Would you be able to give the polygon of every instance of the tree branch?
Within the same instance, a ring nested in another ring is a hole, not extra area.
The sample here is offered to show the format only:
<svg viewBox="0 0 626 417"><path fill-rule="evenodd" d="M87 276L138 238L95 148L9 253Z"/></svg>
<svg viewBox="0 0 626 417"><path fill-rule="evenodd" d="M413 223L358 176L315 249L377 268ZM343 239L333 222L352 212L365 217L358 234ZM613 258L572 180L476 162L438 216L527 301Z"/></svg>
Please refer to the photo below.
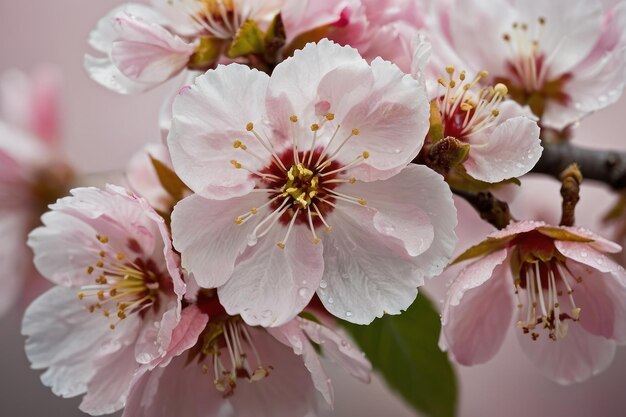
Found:
<svg viewBox="0 0 626 417"><path fill-rule="evenodd" d="M531 172L536 173L549 175L555 178L559 179L560 174L572 163L577 163L585 179L595 180L604 183L613 189L618 190L626 188L626 153L617 151L597 150L579 147L569 142L543 142L544 151L541 158Z"/></svg>
<svg viewBox="0 0 626 417"><path fill-rule="evenodd" d="M507 203L497 199L491 192L482 192L474 193L463 191L456 189L452 189L453 193L465 199L479 214L482 219L491 224L498 229L503 229L511 222L512 217Z"/></svg>

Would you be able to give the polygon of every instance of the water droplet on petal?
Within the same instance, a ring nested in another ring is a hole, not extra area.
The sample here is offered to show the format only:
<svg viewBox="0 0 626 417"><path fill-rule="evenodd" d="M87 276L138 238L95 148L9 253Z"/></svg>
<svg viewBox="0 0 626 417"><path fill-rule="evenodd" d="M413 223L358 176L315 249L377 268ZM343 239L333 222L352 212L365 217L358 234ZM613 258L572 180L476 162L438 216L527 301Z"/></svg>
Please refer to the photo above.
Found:
<svg viewBox="0 0 626 417"><path fill-rule="evenodd" d="M326 281L324 280L322 280L319 285L319 287L323 289L327 288L327 284L328 285Z"/></svg>
<svg viewBox="0 0 626 417"><path fill-rule="evenodd" d="M308 294L309 289L305 287L298 289L298 293L300 297L306 297Z"/></svg>
<svg viewBox="0 0 626 417"><path fill-rule="evenodd" d="M351 313L353 312L347 311L346 312L346 317L352 317L353 314Z"/></svg>
<svg viewBox="0 0 626 417"><path fill-rule="evenodd" d="M580 255L584 258L587 258L588 257L588 253L586 251L582 251Z"/></svg>
<svg viewBox="0 0 626 417"><path fill-rule="evenodd" d="M331 297L329 297L327 301L329 304L333 304L334 303L334 299Z"/></svg>

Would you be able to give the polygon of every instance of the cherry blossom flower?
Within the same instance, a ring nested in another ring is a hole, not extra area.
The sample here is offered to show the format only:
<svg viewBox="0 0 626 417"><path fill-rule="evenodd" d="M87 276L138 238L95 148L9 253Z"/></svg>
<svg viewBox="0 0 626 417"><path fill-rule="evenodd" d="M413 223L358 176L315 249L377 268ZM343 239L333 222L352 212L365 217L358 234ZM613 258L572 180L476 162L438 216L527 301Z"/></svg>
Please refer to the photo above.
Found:
<svg viewBox="0 0 626 417"><path fill-rule="evenodd" d="M442 31L452 46L471 67L473 71L489 70L491 81L505 84L513 98L523 104L528 104L536 115L540 117L543 126L561 130L575 123L585 116L614 103L621 96L626 78L626 8L623 1L606 12L600 0L557 0L553 1L531 0L464 1L456 0L441 7Z"/></svg>
<svg viewBox="0 0 626 417"><path fill-rule="evenodd" d="M58 113L58 73L49 67L41 67L30 76L16 70L5 72L0 79L0 99L3 120L0 120L0 232L3 238L0 254L0 316L14 306L22 294L27 298L33 297L41 290L37 280L38 276L31 264L32 253L25 243L28 232L39 223L39 217L49 204L65 193L73 176L72 170L65 162L59 150Z"/></svg>
<svg viewBox="0 0 626 417"><path fill-rule="evenodd" d="M484 86L480 83L489 76L485 70L473 75L453 65L447 65L438 72L431 61L431 45L422 34L412 41L413 48L411 70L415 77L425 77L431 101L431 125L430 140L434 142L447 137L451 137L470 145L469 154L463 165L466 172L475 179L490 183L495 183L526 174L535 166L543 151L540 142L540 129L532 113L515 102L507 99L508 89L502 82L492 86ZM452 53L448 53L445 57L458 65L460 58ZM442 57L436 57L434 62L438 62ZM435 131L441 137L433 137Z"/></svg>
<svg viewBox="0 0 626 417"><path fill-rule="evenodd" d="M133 94L145 91L163 83L187 69L207 69L216 63L220 54L205 56L213 47L220 52L226 49L244 23L250 19L265 28L280 10L282 0L152 0L150 5L126 4L114 9L98 23L89 40L90 46L104 57L85 56L85 66L91 77L100 84L121 94Z"/></svg>
<svg viewBox="0 0 626 417"><path fill-rule="evenodd" d="M34 262L40 273L57 286L40 297L26 310L22 331L27 337L26 353L34 369L47 369L42 376L43 383L61 397L72 397L85 394L80 409L91 414L108 414L124 407L133 373L143 364L148 363L164 354L170 343L172 332L180 318L181 300L185 287L164 221L141 199L118 187L108 186L104 191L94 188L80 188L72 191L72 196L61 199L42 218L44 225L30 233L28 243L35 253Z"/></svg>
<svg viewBox="0 0 626 417"><path fill-rule="evenodd" d="M238 65L221 66L196 79L196 84L182 91L175 102L173 124L168 140L175 171L196 194L177 204L172 217L174 245L182 254L182 262L203 288L218 288L220 299L230 315L240 314L249 325L280 326L290 321L317 293L328 311L353 323L368 323L385 313L398 314L412 303L424 278L438 275L454 249L456 214L449 189L439 175L423 166L407 165L419 152L428 128L428 104L424 85L380 58L368 65L355 50L325 40L308 46L277 66L272 76Z"/></svg>
<svg viewBox="0 0 626 417"><path fill-rule="evenodd" d="M227 415L268 417L316 415L316 388L332 406L333 388L320 360L319 349L328 358L365 383L370 381L371 366L364 356L333 330L321 324L299 317L278 328L266 329L246 325L240 318L226 315L216 299L199 299L199 304L184 308L180 325L174 332L169 353L149 370L145 368L135 379L124 415L126 417L168 417L172 415L191 416Z"/></svg>
<svg viewBox="0 0 626 417"><path fill-rule="evenodd" d="M451 285L442 315L441 347L448 350L457 362L466 365L484 363L493 357L499 349L517 310L517 333L524 351L547 377L564 384L583 381L607 368L613 359L617 343L626 343L626 275L622 267L609 258L607 254L619 252L621 247L584 229L572 227L554 227L541 222L524 221L512 224L507 229L493 234L485 241L465 252L457 261L479 258L464 269Z"/></svg>

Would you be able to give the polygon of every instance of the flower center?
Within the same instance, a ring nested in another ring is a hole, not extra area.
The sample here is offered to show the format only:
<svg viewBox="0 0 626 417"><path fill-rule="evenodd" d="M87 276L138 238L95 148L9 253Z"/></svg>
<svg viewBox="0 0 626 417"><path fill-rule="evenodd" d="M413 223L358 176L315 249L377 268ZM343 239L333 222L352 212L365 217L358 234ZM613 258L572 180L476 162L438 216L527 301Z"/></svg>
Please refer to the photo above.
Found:
<svg viewBox="0 0 626 417"><path fill-rule="evenodd" d="M249 17L249 12L243 12L240 8L237 0L170 0L171 5L177 4L195 23L199 32L203 32L203 34L225 40L233 40L242 25Z"/></svg>
<svg viewBox="0 0 626 417"><path fill-rule="evenodd" d="M519 256L519 271L513 271L515 279L515 293L518 299L519 318L516 326L535 340L540 337L540 329L544 329L550 339L555 341L566 337L568 328L568 320L575 322L579 321L581 310L576 304L573 296L574 292L573 283L582 283L582 278L575 276L566 265L564 260L557 251L551 239L543 236L533 235L529 241L522 242L514 252L514 256ZM526 301L523 300L522 291L526 292Z"/></svg>
<svg viewBox="0 0 626 417"><path fill-rule="evenodd" d="M151 259L146 260L139 258L131 260L124 251L113 251L106 236L97 235L96 238L100 245L100 250L96 253L97 261L86 269L87 274L96 276L94 285L83 286L78 294L78 299L88 303L87 308L90 313L101 311L103 315L111 321L110 327L113 331L119 322L126 319L128 315L144 314L149 308L159 308L159 293L172 290L164 279L155 262ZM134 252L138 251L139 245L135 240L129 240L128 247Z"/></svg>
<svg viewBox="0 0 626 417"><path fill-rule="evenodd" d="M246 324L238 317L223 316L216 319L212 318L199 339L199 343L189 352L189 362L196 360L204 374L212 375L215 388L222 393L225 399L234 395L239 380L245 380L251 383L261 381L270 375L274 367L264 365Z"/></svg>
<svg viewBox="0 0 626 417"><path fill-rule="evenodd" d="M336 206L338 202L366 206L366 201L361 198L348 195L336 190L339 185L356 183L356 178L347 176L347 170L357 166L370 157L369 151L364 151L350 162L343 164L338 161L339 153L347 143L360 135L360 129L353 128L345 138L339 140L340 125L333 127L334 114L326 112L318 123L312 123L308 129L301 126L297 116L290 116L290 121L293 127L292 147L279 154L274 148L271 141L256 131L252 122L245 127L268 154L270 162L261 172L246 168L237 160L230 161L234 168L248 170L257 180L255 192L268 194L268 200L263 206L255 208L235 219L236 225L242 225L258 214L264 217L249 236L250 244L256 244L257 240L266 235L279 222L287 226L286 238L276 244L279 248L284 249L295 223L308 225L311 231L313 242L317 244L321 241L315 230L323 226L329 233L332 229L325 218ZM250 154L250 148L241 140L236 140L233 144L234 148ZM302 143L307 132L313 136L305 147ZM251 154L256 159L265 162L261 155Z"/></svg>
<svg viewBox="0 0 626 417"><path fill-rule="evenodd" d="M465 71L460 71L457 76L455 66L447 66L446 71L449 79L439 78L438 85L446 90L442 95L438 91L436 102L443 122L444 137L452 137L462 140L479 133L495 125L500 112L498 107L508 93L507 87L500 83L492 87L476 88L480 81L488 77L487 71L482 71L472 80L467 79Z"/></svg>
<svg viewBox="0 0 626 417"><path fill-rule="evenodd" d="M507 85L510 91L511 97L523 105L528 105L537 116L542 116L545 110L545 101L549 99L565 104L569 102L570 98L564 91L564 85L571 77L570 73L553 80L547 80L549 65L559 48L552 52L552 56L545 56L540 49L542 39L546 25L545 17L539 17L536 24L532 25L515 22L512 26L512 31L503 34L503 39L510 47L510 58L507 62L508 76L497 77L496 80Z"/></svg>

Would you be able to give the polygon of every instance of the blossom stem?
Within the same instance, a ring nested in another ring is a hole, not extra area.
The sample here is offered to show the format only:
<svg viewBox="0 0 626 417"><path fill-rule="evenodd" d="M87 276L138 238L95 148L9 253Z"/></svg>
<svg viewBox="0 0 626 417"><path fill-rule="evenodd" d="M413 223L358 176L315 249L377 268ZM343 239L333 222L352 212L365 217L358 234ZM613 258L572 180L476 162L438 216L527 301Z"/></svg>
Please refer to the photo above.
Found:
<svg viewBox="0 0 626 417"><path fill-rule="evenodd" d="M490 192L482 192L474 193L453 188L453 193L465 199L479 214L481 218L498 229L504 229L513 219L507 203L498 199Z"/></svg>

